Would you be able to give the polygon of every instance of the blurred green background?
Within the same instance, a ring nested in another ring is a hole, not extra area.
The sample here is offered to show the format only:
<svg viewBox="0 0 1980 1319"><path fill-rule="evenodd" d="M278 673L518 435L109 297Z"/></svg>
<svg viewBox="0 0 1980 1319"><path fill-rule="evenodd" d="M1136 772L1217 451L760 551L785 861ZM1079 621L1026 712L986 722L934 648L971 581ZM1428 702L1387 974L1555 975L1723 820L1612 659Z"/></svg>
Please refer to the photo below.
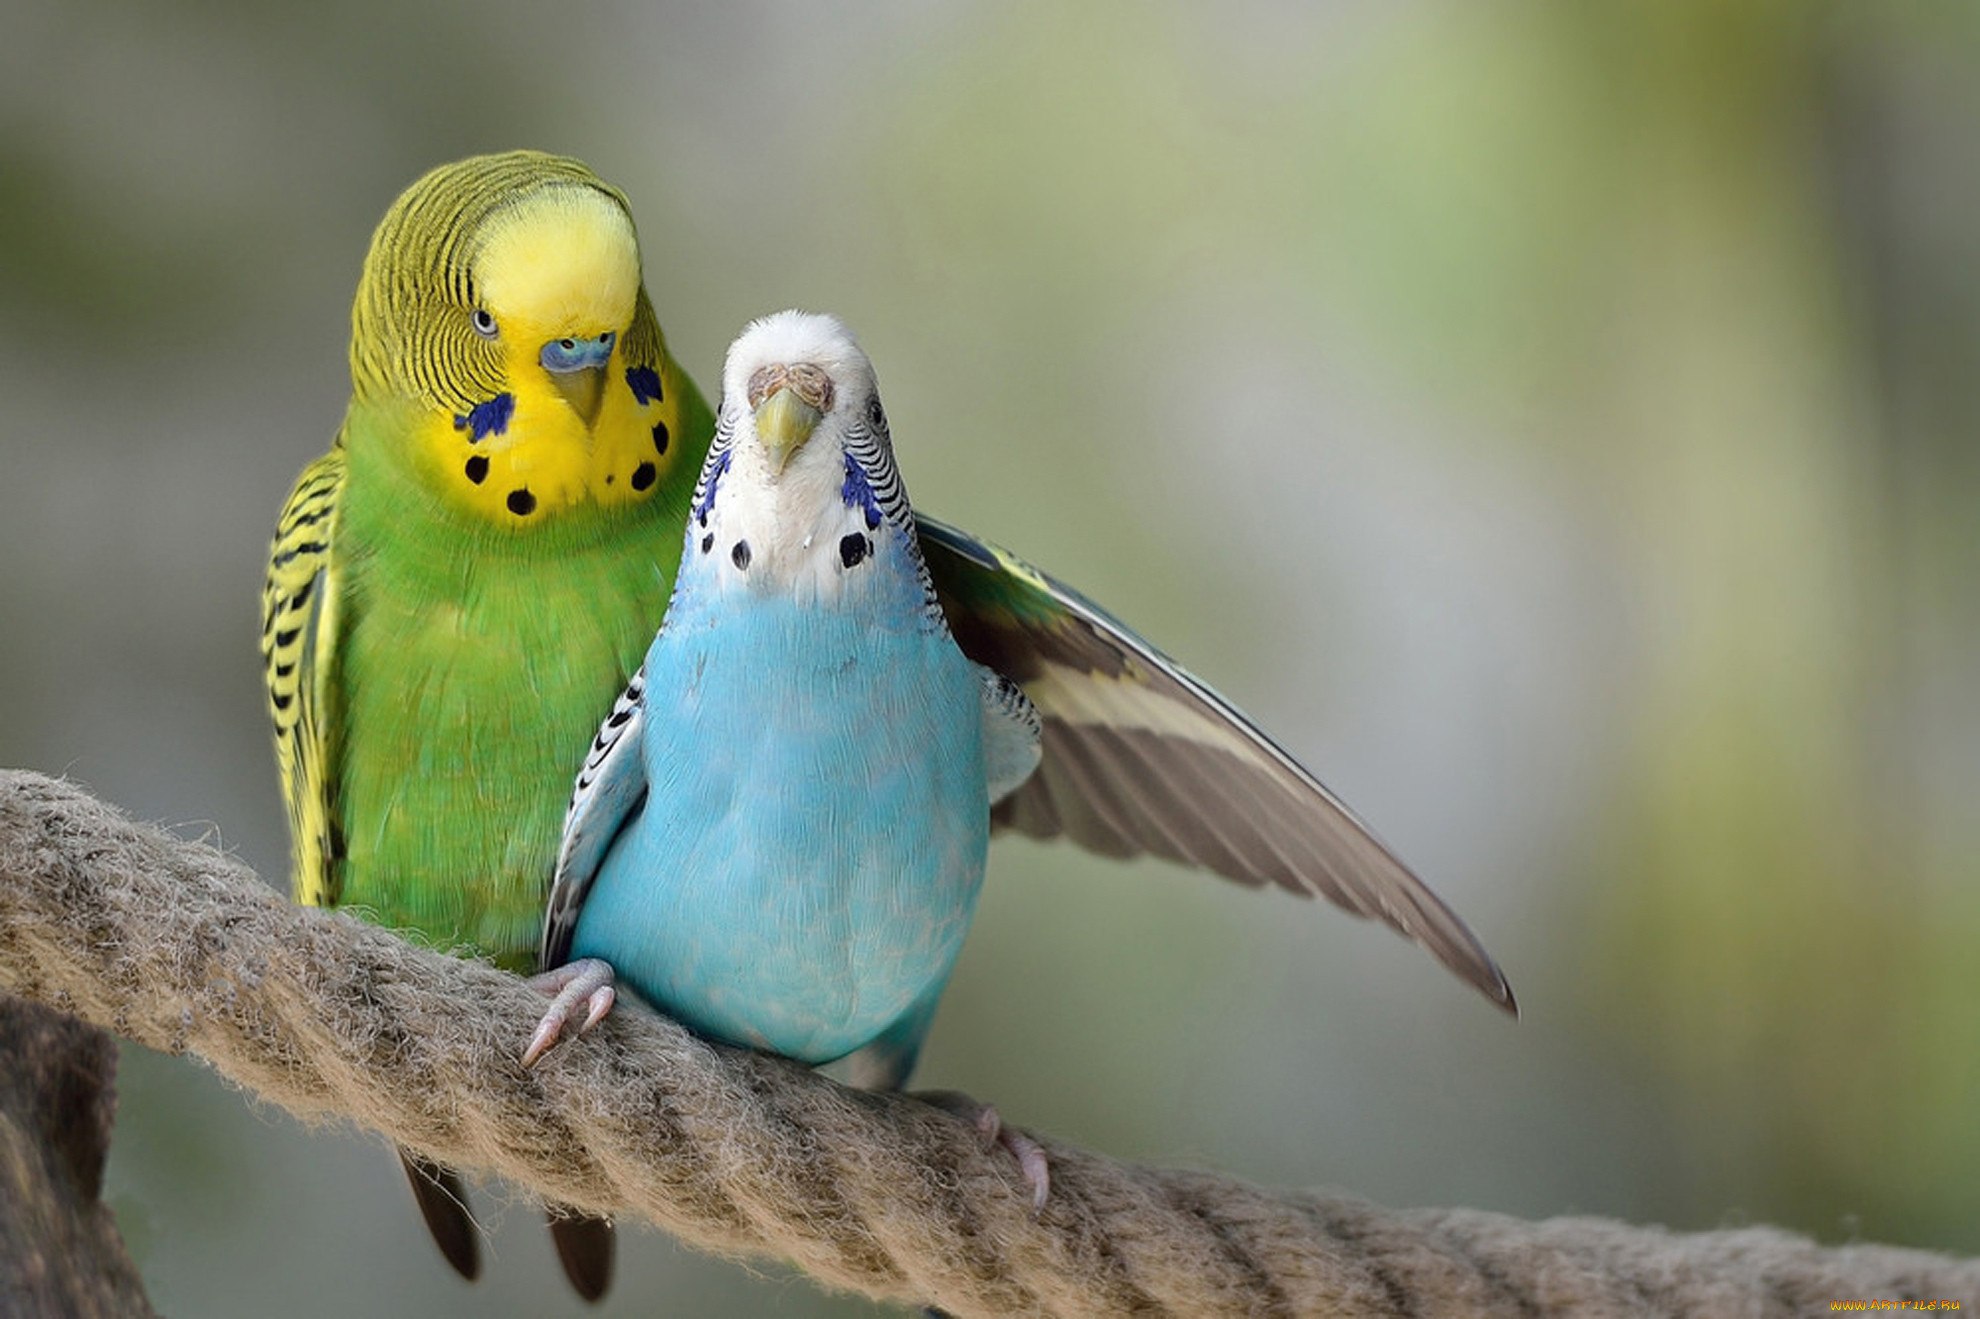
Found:
<svg viewBox="0 0 1980 1319"><path fill-rule="evenodd" d="M794 303L843 314L877 361L916 502L1013 547L1102 600L1254 713L1372 822L1464 913L1507 968L1527 1013L1515 1026L1388 933L1287 897L1021 842L999 844L981 915L917 1081L993 1098L1013 1120L1120 1155L1355 1191L1387 1203L1603 1214L1694 1229L1769 1220L1833 1241L1862 1237L1979 1253L1980 593L1980 9L1967 5L1768 3L944 3L526 6L12 1L0 34L0 763L71 774L140 816L215 835L273 880L286 852L256 668L257 595L267 534L296 471L325 446L342 408L348 303L370 228L399 189L434 162L524 144L581 155L633 197L653 294L678 356L706 383L746 318ZM573 1314L527 1201L483 1196L494 1258L478 1288L457 1283L425 1241L388 1152L369 1135L298 1127L185 1060L127 1051L110 1186L159 1307L182 1315ZM617 1313L862 1313L773 1267L747 1272L629 1229Z"/></svg>

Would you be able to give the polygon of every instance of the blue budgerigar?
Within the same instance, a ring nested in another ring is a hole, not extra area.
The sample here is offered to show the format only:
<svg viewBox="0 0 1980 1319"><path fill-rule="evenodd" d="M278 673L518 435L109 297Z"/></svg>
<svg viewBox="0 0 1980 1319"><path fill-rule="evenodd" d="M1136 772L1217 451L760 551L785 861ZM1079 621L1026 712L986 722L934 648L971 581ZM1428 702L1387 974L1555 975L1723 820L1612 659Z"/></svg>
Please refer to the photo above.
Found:
<svg viewBox="0 0 1980 1319"><path fill-rule="evenodd" d="M655 1006L710 1037L819 1064L847 1056L857 1084L896 1087L909 1075L973 912L992 826L1071 840L1112 856L1151 852L1253 885L1272 883L1378 918L1419 942L1503 1009L1515 1010L1507 981L1463 923L1312 775L1240 712L1091 602L1008 554L912 512L899 479L870 363L836 319L787 311L752 324L730 349L715 437L690 508L685 547L666 619L638 673L595 738L570 805L544 928L539 986L555 997L524 1057L533 1063L574 1019L585 1030L612 1007L614 973ZM1047 1182L1042 1155L1014 1132L1002 1134L1041 1199ZM995 1135L994 1109L975 1115Z"/></svg>
<svg viewBox="0 0 1980 1319"><path fill-rule="evenodd" d="M992 805L1023 783L1039 762L1040 717L1015 683L965 657L953 638L928 573L869 361L842 324L827 316L787 311L752 323L729 350L716 437L703 468L672 600L643 667L598 736L571 807L546 926L544 961L571 1007L579 997L607 1006L612 973L655 1006L708 1037L820 1064L852 1055L856 1081L888 1088L906 1079L962 945L983 879Z"/></svg>

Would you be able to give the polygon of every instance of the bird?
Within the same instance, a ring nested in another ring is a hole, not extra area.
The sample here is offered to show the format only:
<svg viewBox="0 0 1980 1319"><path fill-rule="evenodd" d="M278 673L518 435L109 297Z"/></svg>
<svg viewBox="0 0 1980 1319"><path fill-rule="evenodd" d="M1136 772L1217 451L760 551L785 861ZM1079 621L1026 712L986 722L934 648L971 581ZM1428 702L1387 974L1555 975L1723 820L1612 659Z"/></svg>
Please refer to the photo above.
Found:
<svg viewBox="0 0 1980 1319"><path fill-rule="evenodd" d="M262 594L261 651L298 901L367 918L416 941L526 974L545 971L541 938L581 751L626 689L664 616L716 417L667 346L644 281L628 199L578 160L525 150L455 160L424 173L389 206L365 257L352 313L351 400L329 450L305 467L279 517ZM916 538L948 627L966 657L1014 681L1041 719L1039 768L991 810L991 828L1071 842L1110 857L1154 855L1252 887L1271 885L1385 922L1508 1013L1517 1009L1504 975L1463 921L1310 772L1241 712L1083 595L987 540L915 512ZM407 1155L415 1196L448 1261L467 1278L478 1272L477 1234L454 1173ZM581 1294L601 1295L609 1278L609 1239L595 1220L553 1216L553 1235Z"/></svg>
<svg viewBox="0 0 1980 1319"><path fill-rule="evenodd" d="M716 434L699 477L670 604L639 672L598 732L567 816L539 959L554 971L541 987L558 992L545 1028L554 1036L567 1004L593 1020L619 984L706 1037L819 1065L848 1058L851 1077L868 1088L898 1088L911 1071L969 927L984 876L992 808L1034 772L1040 757L1040 717L1014 681L967 658L956 644L930 578L870 361L837 318L792 310L752 321L727 352ZM1050 1181L1037 1146L1003 1126L989 1105L970 1114L1012 1148L1041 1202Z"/></svg>
<svg viewBox="0 0 1980 1319"><path fill-rule="evenodd" d="M392 204L370 240L352 312L350 402L330 449L304 469L278 521L263 593L262 653L280 777L290 823L293 892L301 903L351 912L432 946L532 972L573 757L642 655L671 589L680 531L713 415L666 346L644 284L628 201L581 163L532 151L460 160L425 173ZM443 1254L465 1278L479 1273L478 1233L454 1172L401 1151L417 1201ZM595 1300L609 1284L613 1237L603 1220L553 1211L550 1224L564 1269L580 1294Z"/></svg>
<svg viewBox="0 0 1980 1319"><path fill-rule="evenodd" d="M544 923L537 987L552 999L521 1057L533 1067L573 1025L581 1035L612 1010L620 986L704 1037L817 1065L843 1061L854 1084L893 1090L910 1076L968 928L983 880L993 811L1043 834L1063 829L1108 851L1169 846L1186 859L1240 860L1238 878L1278 878L1301 841L1314 859L1385 855L1366 833L1286 835L1287 802L1272 799L1258 763L1307 789L1306 813L1330 825L1353 820L1310 786L1235 710L1081 598L1002 552L980 551L1014 583L1006 617L1038 616L1037 591L1113 646L1110 675L1089 647L1083 669L1054 654L991 646L1061 708L1102 716L1058 723L1059 779L1028 803L1019 795L1050 759L1040 710L1013 675L967 656L929 570L929 534L907 499L871 362L837 318L792 310L751 322L727 353L716 435L700 472L670 606L643 663L594 737L572 793ZM1180 692L1223 723L1161 750L1182 722L1157 724L1153 704L1065 701L1062 693L1103 682ZM944 1098L1016 1157L1036 1211L1049 1195L1049 1171L1039 1146L1003 1125L994 1107L951 1094ZM1468 937L1426 889L1397 886L1401 898ZM1495 968L1478 978L1513 1001ZM1242 769L1221 795L1216 773Z"/></svg>

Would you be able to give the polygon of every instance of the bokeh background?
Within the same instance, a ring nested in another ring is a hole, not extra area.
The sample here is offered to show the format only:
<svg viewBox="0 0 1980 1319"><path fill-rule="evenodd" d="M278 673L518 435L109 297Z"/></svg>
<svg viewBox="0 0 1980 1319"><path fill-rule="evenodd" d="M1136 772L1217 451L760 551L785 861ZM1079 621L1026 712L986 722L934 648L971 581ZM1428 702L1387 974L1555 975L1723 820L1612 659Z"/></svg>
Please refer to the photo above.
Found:
<svg viewBox="0 0 1980 1319"><path fill-rule="evenodd" d="M370 228L399 188L437 161L525 144L581 155L633 197L653 294L678 356L706 383L746 318L793 303L842 313L877 360L916 502L1013 547L1106 603L1254 713L1364 814L1467 916L1510 973L1527 1015L1509 1023L1385 930L1156 864L1116 865L1021 841L998 845L983 908L918 1081L993 1098L1013 1120L1123 1156L1349 1189L1393 1205L1470 1205L1532 1216L1588 1212L1695 1229L1766 1220L1817 1235L1980 1252L1980 888L1980 151L1980 8L1900 3L1046 3L583 5L7 2L0 38L0 763L72 774L138 815L218 838L279 884L286 852L256 668L257 597L266 537L296 471L325 445L342 409L348 302ZM158 1305L183 1315L573 1314L533 1209L513 1192L482 1195L493 1258L478 1288L457 1283L426 1242L383 1144L262 1110L195 1062L126 1051L110 1194ZM629 1228L616 1313L864 1313L771 1266L748 1272Z"/></svg>

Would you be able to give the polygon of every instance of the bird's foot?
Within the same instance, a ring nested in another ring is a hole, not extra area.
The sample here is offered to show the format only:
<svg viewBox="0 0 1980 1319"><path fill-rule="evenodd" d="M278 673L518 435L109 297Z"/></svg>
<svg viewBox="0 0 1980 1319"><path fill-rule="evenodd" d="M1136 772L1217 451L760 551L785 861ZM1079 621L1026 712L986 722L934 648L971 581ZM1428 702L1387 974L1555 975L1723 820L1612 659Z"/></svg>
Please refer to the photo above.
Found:
<svg viewBox="0 0 1980 1319"><path fill-rule="evenodd" d="M602 959L583 958L531 978L526 983L552 999L521 1058L522 1066L531 1067L559 1040L565 1028L577 1018L580 1006L584 1009L583 1020L576 1025L575 1033L582 1036L608 1014L615 1002L614 969Z"/></svg>
<svg viewBox="0 0 1980 1319"><path fill-rule="evenodd" d="M954 1091L921 1092L919 1098L955 1114L974 1126L982 1139L986 1150L1001 1146L1016 1160L1020 1172L1029 1189L1033 1214L1042 1211L1049 1197L1050 1183L1049 1161L1042 1147L1025 1135L1004 1125L995 1106L981 1103L966 1094Z"/></svg>

